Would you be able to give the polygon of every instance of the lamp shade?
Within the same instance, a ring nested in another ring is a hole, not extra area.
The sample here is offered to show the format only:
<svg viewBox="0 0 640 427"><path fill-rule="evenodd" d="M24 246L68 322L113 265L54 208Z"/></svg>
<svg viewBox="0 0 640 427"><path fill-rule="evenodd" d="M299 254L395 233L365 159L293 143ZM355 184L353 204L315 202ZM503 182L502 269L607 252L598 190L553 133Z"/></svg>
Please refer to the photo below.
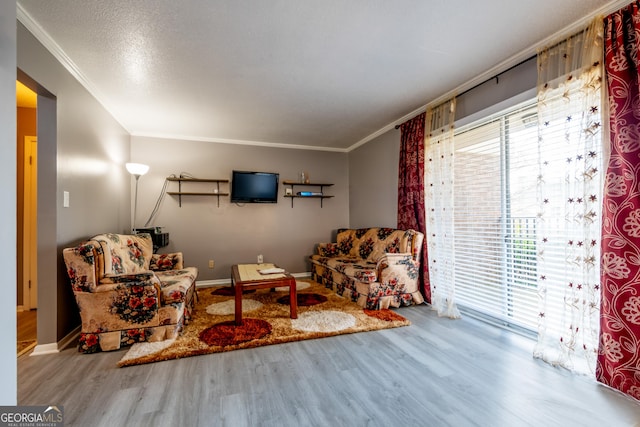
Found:
<svg viewBox="0 0 640 427"><path fill-rule="evenodd" d="M129 173L135 176L139 176L143 175L147 173L149 169L149 166L144 164L136 163L126 163L126 168Z"/></svg>

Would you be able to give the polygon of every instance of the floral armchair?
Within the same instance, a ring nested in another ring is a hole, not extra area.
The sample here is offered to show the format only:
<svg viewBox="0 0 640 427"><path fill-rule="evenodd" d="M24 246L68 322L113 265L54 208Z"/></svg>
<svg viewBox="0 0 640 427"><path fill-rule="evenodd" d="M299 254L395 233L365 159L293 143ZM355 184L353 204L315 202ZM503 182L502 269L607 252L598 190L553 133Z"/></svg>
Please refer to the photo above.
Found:
<svg viewBox="0 0 640 427"><path fill-rule="evenodd" d="M418 283L420 259L424 235L416 230L402 230L387 228L362 228L358 229L339 229L335 243L319 243L316 248L316 253L310 256L312 278L326 287L368 309L381 309L421 303L425 300L420 292Z"/></svg>
<svg viewBox="0 0 640 427"><path fill-rule="evenodd" d="M63 249L63 256L82 321L78 350L85 353L114 350L137 342L158 341L177 337L183 327L190 319L196 294L195 283L198 274L197 267L183 267L183 256L181 252L166 254L153 254L153 244L151 235L145 233L133 235L109 234L97 235L75 247Z"/></svg>

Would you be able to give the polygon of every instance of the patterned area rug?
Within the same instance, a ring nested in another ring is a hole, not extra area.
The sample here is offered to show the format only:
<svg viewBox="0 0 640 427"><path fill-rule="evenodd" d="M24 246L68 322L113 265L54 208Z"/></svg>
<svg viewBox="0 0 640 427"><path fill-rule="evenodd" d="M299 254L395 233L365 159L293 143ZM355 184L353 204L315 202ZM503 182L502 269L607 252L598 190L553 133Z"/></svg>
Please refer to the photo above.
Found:
<svg viewBox="0 0 640 427"><path fill-rule="evenodd" d="M198 299L192 319L177 339L153 343L134 344L117 365L121 367L220 352L343 334L384 329L410 325L407 319L391 310L367 310L314 282L297 280L298 319L290 319L288 288L276 288L275 293L265 288L243 296L243 326L234 326L234 299L230 288L207 288L198 290Z"/></svg>

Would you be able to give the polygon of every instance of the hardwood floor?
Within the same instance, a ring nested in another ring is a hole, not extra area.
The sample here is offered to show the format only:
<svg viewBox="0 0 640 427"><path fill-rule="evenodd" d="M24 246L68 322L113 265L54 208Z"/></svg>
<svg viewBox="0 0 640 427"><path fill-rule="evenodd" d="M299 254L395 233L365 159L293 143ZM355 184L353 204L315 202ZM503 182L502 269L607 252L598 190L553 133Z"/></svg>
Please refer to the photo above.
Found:
<svg viewBox="0 0 640 427"><path fill-rule="evenodd" d="M26 311L17 311L17 352L19 355L32 349L36 345L37 331L37 310L30 310Z"/></svg>
<svg viewBox="0 0 640 427"><path fill-rule="evenodd" d="M26 311L17 311L17 340L21 341L36 340L37 316L37 310L30 310Z"/></svg>
<svg viewBox="0 0 640 427"><path fill-rule="evenodd" d="M54 355L22 356L18 359L18 404L23 405L62 405L67 426L469 426L617 426L640 426L640 402L599 384L589 378L573 375L532 358L533 342L523 337L469 318L453 320L439 318L426 306L402 308L398 311L414 323L408 327L347 335L196 357L117 369L116 364L125 351L84 355L71 348Z"/></svg>

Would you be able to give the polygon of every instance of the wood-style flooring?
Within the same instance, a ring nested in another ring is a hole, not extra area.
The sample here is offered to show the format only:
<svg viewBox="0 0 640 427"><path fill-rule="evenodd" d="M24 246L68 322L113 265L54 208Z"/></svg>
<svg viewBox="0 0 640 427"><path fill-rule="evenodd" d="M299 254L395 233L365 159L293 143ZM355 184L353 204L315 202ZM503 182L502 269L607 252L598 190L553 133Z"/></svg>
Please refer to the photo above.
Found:
<svg viewBox="0 0 640 427"><path fill-rule="evenodd" d="M17 311L17 353L20 354L23 352L28 351L34 347L36 343L37 333L37 310L30 310L26 311Z"/></svg>
<svg viewBox="0 0 640 427"><path fill-rule="evenodd" d="M601 427L640 426L640 402L599 384L589 378L574 375L532 358L533 342L526 338L467 317L459 320L441 319L425 305L397 310L414 323L408 327L347 335L188 358L117 369L116 364L125 351L84 355L71 348L54 355L22 356L18 359L18 404L23 405L63 405L66 426L347 426L484 426L488 427L513 426L596 426Z"/></svg>

